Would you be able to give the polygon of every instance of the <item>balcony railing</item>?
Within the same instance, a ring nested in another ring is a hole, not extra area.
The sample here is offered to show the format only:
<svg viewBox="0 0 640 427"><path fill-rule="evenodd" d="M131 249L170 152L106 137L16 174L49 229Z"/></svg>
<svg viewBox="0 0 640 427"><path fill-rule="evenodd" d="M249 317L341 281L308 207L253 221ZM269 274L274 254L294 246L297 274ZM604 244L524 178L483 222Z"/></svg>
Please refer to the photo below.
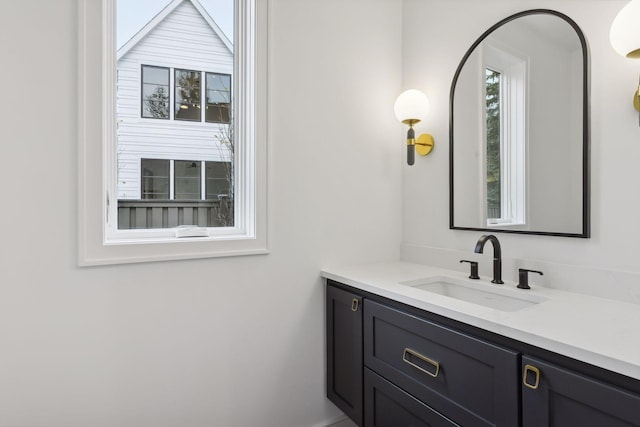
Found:
<svg viewBox="0 0 640 427"><path fill-rule="evenodd" d="M181 225L196 225L202 227L216 227L233 226L233 199L221 198L220 200L208 201L186 201L148 200L118 200L118 229L126 229L171 228Z"/></svg>

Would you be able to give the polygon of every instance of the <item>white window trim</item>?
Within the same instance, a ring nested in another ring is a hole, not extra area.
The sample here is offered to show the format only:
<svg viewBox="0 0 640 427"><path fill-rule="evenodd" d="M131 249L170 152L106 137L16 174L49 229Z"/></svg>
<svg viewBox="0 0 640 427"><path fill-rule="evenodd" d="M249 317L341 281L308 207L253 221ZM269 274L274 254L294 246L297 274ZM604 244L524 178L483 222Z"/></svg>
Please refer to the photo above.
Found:
<svg viewBox="0 0 640 427"><path fill-rule="evenodd" d="M527 58L492 44L487 44L483 52L484 61L483 70L488 68L500 72L502 76L500 92L501 140L501 193L503 197L501 208L501 218L487 218L486 209L483 209L486 227L521 226L526 226L526 178L527 174L526 161L527 131L526 125L528 90L528 66L529 62ZM482 154L486 157L486 129L484 130L485 139ZM486 186L483 187L483 200L486 200ZM483 173L486 178L486 168ZM482 164L486 166L486 160Z"/></svg>
<svg viewBox="0 0 640 427"><path fill-rule="evenodd" d="M268 253L267 228L267 91L266 55L267 41L267 0L236 0L235 51L235 75L233 81L236 97L233 116L237 118L235 136L244 142L236 147L236 188L245 189L239 193L243 199L236 206L236 227L221 229L204 238L175 238L172 230L136 230L135 235L107 228L107 215L116 215L117 193L111 190L109 201L104 183L116 184L115 168L105 168L104 164L114 164L116 153L108 148L108 142L113 143L115 136L115 0L79 0L79 29L78 110L79 116L78 143L78 259L79 265L84 266L260 254Z"/></svg>

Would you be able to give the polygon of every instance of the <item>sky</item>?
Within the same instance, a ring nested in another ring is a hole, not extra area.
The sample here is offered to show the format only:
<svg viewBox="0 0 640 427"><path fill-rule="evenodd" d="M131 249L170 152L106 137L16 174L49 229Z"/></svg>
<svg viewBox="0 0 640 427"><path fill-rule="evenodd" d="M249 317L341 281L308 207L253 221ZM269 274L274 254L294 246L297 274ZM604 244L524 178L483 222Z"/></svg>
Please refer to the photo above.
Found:
<svg viewBox="0 0 640 427"><path fill-rule="evenodd" d="M117 0L117 44L118 48L124 44L172 0ZM201 4L230 40L233 41L233 8L234 0L199 0Z"/></svg>

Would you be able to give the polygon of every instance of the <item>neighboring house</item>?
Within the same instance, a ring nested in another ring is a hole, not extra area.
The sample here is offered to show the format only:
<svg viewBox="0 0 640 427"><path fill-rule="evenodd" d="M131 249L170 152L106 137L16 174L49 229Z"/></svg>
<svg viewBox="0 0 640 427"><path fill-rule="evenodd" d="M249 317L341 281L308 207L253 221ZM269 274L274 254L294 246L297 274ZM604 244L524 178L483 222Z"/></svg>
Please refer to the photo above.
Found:
<svg viewBox="0 0 640 427"><path fill-rule="evenodd" d="M231 113L231 86L233 66L233 45L197 0L175 0L170 3L117 51L117 94L118 184L119 216L124 219L121 228L128 228L129 212L120 210L134 201L156 206L163 200L165 206L212 201L233 197L231 178L232 152L230 125ZM137 221L137 228L165 227L179 225L165 219L153 225ZM191 220L185 219L182 223L189 224Z"/></svg>

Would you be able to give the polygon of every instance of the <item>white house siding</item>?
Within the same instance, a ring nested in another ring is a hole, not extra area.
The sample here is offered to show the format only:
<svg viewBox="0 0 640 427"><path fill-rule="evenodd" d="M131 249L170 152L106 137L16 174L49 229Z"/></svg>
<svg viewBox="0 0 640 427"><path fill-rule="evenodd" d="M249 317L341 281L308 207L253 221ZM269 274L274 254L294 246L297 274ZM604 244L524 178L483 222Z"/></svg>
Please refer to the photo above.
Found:
<svg viewBox="0 0 640 427"><path fill-rule="evenodd" d="M233 72L233 55L189 0L185 0L122 57L118 60L118 91L117 95L118 137L118 199L140 199L140 158L206 161L229 160L229 152L218 143L217 136L221 135L224 125L173 120L173 68L229 74ZM141 118L141 65L170 66L171 120Z"/></svg>

